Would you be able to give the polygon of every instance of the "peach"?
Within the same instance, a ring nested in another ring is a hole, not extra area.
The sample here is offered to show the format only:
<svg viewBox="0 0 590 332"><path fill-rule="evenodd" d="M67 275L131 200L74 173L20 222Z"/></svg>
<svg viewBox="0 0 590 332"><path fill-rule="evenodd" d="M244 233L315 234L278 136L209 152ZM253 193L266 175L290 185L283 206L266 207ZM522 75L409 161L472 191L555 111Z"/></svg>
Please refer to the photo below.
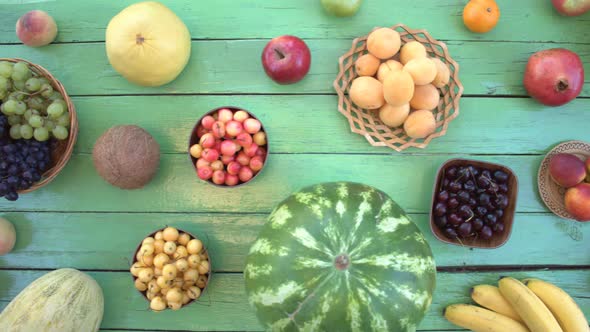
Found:
<svg viewBox="0 0 590 332"><path fill-rule="evenodd" d="M355 70L359 76L374 76L378 69L381 63L379 59L371 54L365 54L357 59L355 63Z"/></svg>
<svg viewBox="0 0 590 332"><path fill-rule="evenodd" d="M586 168L584 162L575 155L564 153L560 153L552 157L549 164L549 172L552 179L562 187L569 188L574 186L585 180L586 175Z"/></svg>
<svg viewBox="0 0 590 332"><path fill-rule="evenodd" d="M441 88L448 84L450 79L450 71L447 65L442 62L439 58L432 58L432 60L437 68L437 72L435 77L432 83L435 87L440 88Z"/></svg>
<svg viewBox="0 0 590 332"><path fill-rule="evenodd" d="M396 127L400 126L404 123L408 116L410 111L410 105L407 103L400 106L393 106L389 104L385 104L379 111L379 117L382 122L386 125L390 127Z"/></svg>
<svg viewBox="0 0 590 332"><path fill-rule="evenodd" d="M395 60L386 60L388 61L382 63L379 67L377 74L377 77L379 81L383 83L384 79L388 75L392 72L403 69L403 65L399 62Z"/></svg>
<svg viewBox="0 0 590 332"><path fill-rule="evenodd" d="M426 48L418 41L410 41L404 45L401 49L400 56L400 63L405 64L413 59L420 58L426 58L427 56Z"/></svg>
<svg viewBox="0 0 590 332"><path fill-rule="evenodd" d="M410 106L414 109L427 110L431 110L435 109L438 105L440 100L439 90L432 84L423 85L415 86L413 98L410 101Z"/></svg>
<svg viewBox="0 0 590 332"><path fill-rule="evenodd" d="M570 188L566 191L565 198L565 205L566 209L576 220L585 222L590 221L590 183L580 183L574 187Z"/></svg>
<svg viewBox="0 0 590 332"><path fill-rule="evenodd" d="M401 40L400 36L398 32L392 29L388 28L380 28L375 30L370 33L367 39L367 48L370 53L376 57L380 59L387 59L392 57L397 54L400 48L401 44Z"/></svg>
<svg viewBox="0 0 590 332"><path fill-rule="evenodd" d="M405 64L403 70L407 72L411 75L415 85L423 85L431 83L435 79L437 72L437 68L435 64L431 59L427 58L417 58L411 60Z"/></svg>
<svg viewBox="0 0 590 332"><path fill-rule="evenodd" d="M361 108L368 109L376 109L381 107L385 102L383 94L383 84L374 78L369 76L362 76L353 80L353 81L349 90L349 95L352 101Z"/></svg>
<svg viewBox="0 0 590 332"><path fill-rule="evenodd" d="M53 18L45 12L40 10L34 10L26 13L21 17L19 19L16 24L16 35L25 45L33 47L40 47L49 44L55 40L58 31L57 26Z"/></svg>
<svg viewBox="0 0 590 332"><path fill-rule="evenodd" d="M432 112L427 110L418 110L411 113L406 120L404 124L404 129L407 135L412 138L424 138L431 134L435 131L436 127L436 122L434 116Z"/></svg>
<svg viewBox="0 0 590 332"><path fill-rule="evenodd" d="M394 106L400 106L407 103L411 100L414 93L414 83L412 78L410 74L405 71L397 71L393 72L385 78L383 85L383 91L384 97L386 102Z"/></svg>

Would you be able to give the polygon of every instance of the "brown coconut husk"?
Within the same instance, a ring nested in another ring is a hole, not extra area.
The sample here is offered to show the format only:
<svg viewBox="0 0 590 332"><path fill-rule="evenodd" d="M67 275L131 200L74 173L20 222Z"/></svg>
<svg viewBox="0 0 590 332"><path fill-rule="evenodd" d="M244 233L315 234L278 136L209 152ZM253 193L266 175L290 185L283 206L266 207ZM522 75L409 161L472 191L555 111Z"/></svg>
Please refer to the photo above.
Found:
<svg viewBox="0 0 590 332"><path fill-rule="evenodd" d="M156 173L159 165L160 151L159 143L146 131L140 127L133 125L122 125L109 128L96 142L93 151L93 159L94 165L99 175L108 182L113 185L123 189L135 189L140 188L149 183Z"/></svg>

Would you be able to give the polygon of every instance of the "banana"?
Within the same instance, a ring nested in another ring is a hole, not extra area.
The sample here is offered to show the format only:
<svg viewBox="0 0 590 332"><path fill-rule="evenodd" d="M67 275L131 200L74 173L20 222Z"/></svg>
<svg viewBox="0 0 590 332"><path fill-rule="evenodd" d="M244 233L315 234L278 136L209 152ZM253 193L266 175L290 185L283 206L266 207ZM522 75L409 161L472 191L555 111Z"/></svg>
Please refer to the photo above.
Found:
<svg viewBox="0 0 590 332"><path fill-rule="evenodd" d="M474 301L478 304L486 308L508 317L520 322L525 323L518 314L512 307L508 302L502 295L497 287L490 285L476 285L471 290L471 296Z"/></svg>
<svg viewBox="0 0 590 332"><path fill-rule="evenodd" d="M522 324L510 318L487 309L472 305L464 304L455 304L447 307L443 310L443 314L447 320L454 324L464 328L469 329L475 332L530 332L530 330Z"/></svg>
<svg viewBox="0 0 590 332"><path fill-rule="evenodd" d="M523 320L532 332L563 332L557 321L553 315L541 300L526 286L522 282L510 277L504 277L499 280L499 289L504 298L508 301Z"/></svg>
<svg viewBox="0 0 590 332"><path fill-rule="evenodd" d="M590 332L590 328L584 314L574 300L564 291L560 288L550 283L536 279L525 279L524 282L529 289L538 296L553 314L562 328L564 332Z"/></svg>

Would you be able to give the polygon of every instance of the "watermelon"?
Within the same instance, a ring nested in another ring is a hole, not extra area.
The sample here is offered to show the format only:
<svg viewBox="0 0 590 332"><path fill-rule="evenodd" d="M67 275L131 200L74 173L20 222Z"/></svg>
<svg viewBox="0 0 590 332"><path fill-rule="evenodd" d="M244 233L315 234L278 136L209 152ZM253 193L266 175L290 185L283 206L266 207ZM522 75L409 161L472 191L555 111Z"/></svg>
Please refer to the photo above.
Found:
<svg viewBox="0 0 590 332"><path fill-rule="evenodd" d="M430 306L435 285L436 268L431 250L423 234L398 205L383 192L370 186L354 183L338 182L321 184L306 188L288 197L275 208L249 251L244 272L248 300L255 309L258 319L268 331L415 331Z"/></svg>

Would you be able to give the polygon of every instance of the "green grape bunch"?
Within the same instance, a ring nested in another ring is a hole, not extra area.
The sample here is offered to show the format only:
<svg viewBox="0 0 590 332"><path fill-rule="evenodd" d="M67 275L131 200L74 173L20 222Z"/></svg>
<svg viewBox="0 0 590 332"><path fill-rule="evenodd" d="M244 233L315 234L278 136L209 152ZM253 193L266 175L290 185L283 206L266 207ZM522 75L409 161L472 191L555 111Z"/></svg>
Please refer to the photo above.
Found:
<svg viewBox="0 0 590 332"><path fill-rule="evenodd" d="M46 141L53 137L58 140L68 139L70 126L70 118L67 105L60 93L54 90L48 79L40 76L29 68L28 64L21 62L14 63L6 61L0 61L0 112L7 116L10 127L9 134L12 139L29 139L33 138L38 141Z"/></svg>

